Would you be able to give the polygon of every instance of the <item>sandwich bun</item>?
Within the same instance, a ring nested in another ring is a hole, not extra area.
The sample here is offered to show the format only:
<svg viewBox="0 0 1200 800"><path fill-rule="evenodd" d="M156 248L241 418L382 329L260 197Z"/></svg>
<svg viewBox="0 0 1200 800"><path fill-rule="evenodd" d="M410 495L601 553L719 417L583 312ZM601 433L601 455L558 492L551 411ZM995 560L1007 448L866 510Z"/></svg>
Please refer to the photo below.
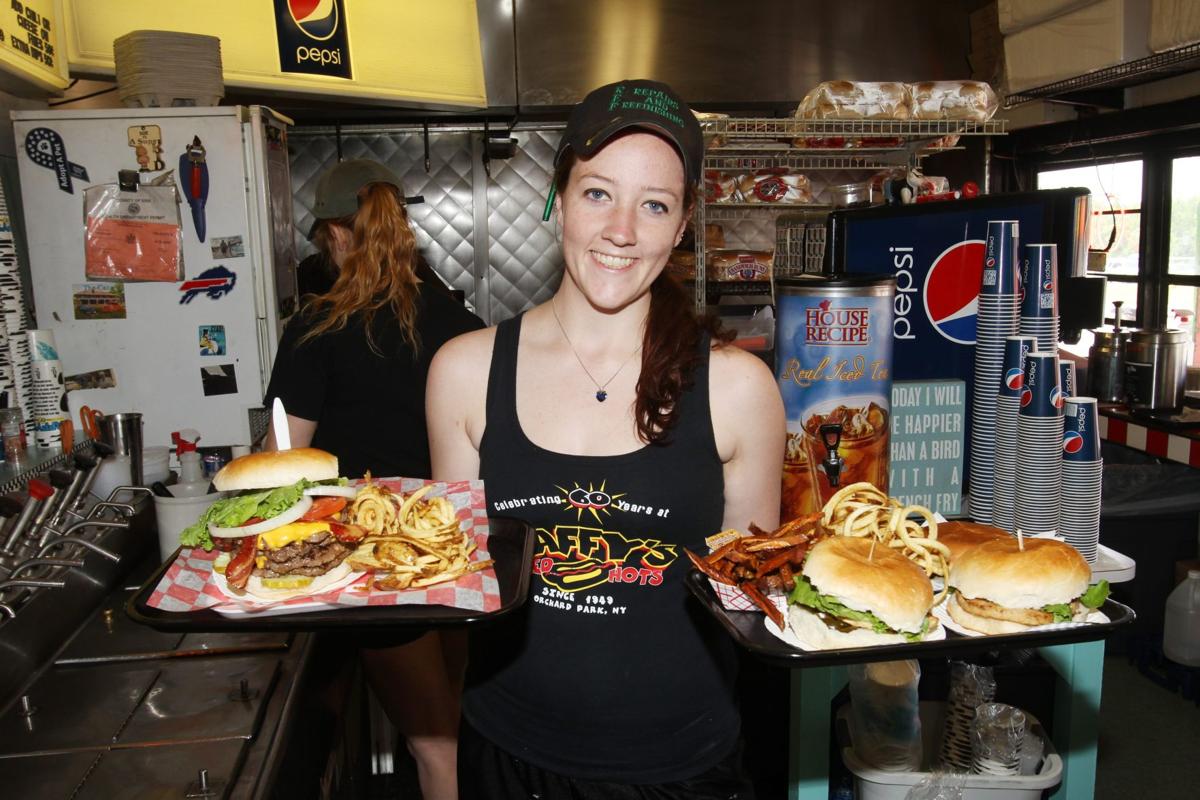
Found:
<svg viewBox="0 0 1200 800"><path fill-rule="evenodd" d="M1022 550L1016 536L982 543L972 548L951 563L948 580L951 587L968 599L986 600L1009 609L1040 609L1045 605L1071 603L1086 591L1091 577L1091 570L1083 556L1069 544L1051 539L1024 539Z"/></svg>
<svg viewBox="0 0 1200 800"><path fill-rule="evenodd" d="M909 644L909 640L900 633L878 633L868 628L857 627L845 632L828 626L812 609L799 605L790 605L788 612L788 626L805 649L816 650L842 649L895 644ZM936 620L931 620L928 632L932 632Z"/></svg>
<svg viewBox="0 0 1200 800"><path fill-rule="evenodd" d="M894 549L876 542L872 551L872 541L866 538L834 536L822 540L811 548L801 572L819 592L854 610L870 612L890 628L897 631L919 631L933 603L933 590L929 579L921 568Z"/></svg>
<svg viewBox="0 0 1200 800"><path fill-rule="evenodd" d="M354 571L347 562L343 562L322 575L313 577L311 581L303 586L285 589L271 588L263 585L263 579L257 575L251 575L247 582L245 592L252 598L270 602L278 602L297 597L312 596L336 587L338 583L351 576Z"/></svg>
<svg viewBox="0 0 1200 800"><path fill-rule="evenodd" d="M339 478L338 460L333 454L314 448L297 448L288 450L253 453L234 459L219 470L213 479L213 485L219 491L239 491L257 489L270 489L293 484L302 479L314 482Z"/></svg>
<svg viewBox="0 0 1200 800"><path fill-rule="evenodd" d="M953 562L963 555L966 551L984 542L1000 539L1014 538L1004 530L988 525L967 521L951 521L937 524L937 540L947 546L950 550L949 560Z"/></svg>

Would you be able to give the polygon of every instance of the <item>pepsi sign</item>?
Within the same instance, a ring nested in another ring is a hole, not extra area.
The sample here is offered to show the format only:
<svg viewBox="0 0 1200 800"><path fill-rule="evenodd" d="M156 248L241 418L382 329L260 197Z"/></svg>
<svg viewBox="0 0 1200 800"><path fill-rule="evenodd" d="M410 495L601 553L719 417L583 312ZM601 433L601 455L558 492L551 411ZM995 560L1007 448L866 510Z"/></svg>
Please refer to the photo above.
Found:
<svg viewBox="0 0 1200 800"><path fill-rule="evenodd" d="M275 20L281 72L322 75L350 79L352 75L351 70L344 0L275 0Z"/></svg>

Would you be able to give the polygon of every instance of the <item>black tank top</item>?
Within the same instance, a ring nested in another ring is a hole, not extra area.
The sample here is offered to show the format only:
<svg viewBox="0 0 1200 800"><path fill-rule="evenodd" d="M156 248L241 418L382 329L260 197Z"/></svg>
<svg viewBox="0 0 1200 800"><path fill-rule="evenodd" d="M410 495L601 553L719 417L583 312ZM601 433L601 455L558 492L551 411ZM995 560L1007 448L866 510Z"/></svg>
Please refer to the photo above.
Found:
<svg viewBox="0 0 1200 800"><path fill-rule="evenodd" d="M528 604L516 615L473 632L463 713L478 731L505 750L534 765L575 778L654 784L683 779L704 771L732 751L740 733L734 695L736 659L731 642L690 595L683 580L692 567L683 549L706 553L703 539L719 530L723 519L723 473L711 423L708 386L708 339L690 389L679 399L680 415L668 443L613 456L577 456L547 451L528 440L516 414L516 366L521 317L499 324L488 381L486 426L480 446L480 467L491 515L525 519L538 531Z"/></svg>

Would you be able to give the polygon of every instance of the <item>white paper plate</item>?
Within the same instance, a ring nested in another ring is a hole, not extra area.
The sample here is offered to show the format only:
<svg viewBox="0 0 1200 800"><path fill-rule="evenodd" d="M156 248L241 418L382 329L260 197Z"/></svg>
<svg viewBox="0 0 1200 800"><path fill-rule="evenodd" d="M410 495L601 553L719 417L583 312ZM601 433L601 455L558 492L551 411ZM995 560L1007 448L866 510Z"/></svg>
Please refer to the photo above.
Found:
<svg viewBox="0 0 1200 800"><path fill-rule="evenodd" d="M816 649L805 647L789 627L781 631L775 623L764 616L766 628L772 635L793 647L810 652L819 652ZM946 639L945 626L940 624L934 632L926 637L924 641L934 641ZM854 649L861 645L849 645L846 649Z"/></svg>
<svg viewBox="0 0 1200 800"><path fill-rule="evenodd" d="M1082 627L1092 624L1107 623L1111 621L1102 611L1094 610L1089 613L1085 621L1081 622L1063 622L1031 627L1018 633L1061 630ZM968 629L957 623L950 615L946 607L950 595L945 600L934 607L932 612L944 627L965 636L978 637L990 635Z"/></svg>
<svg viewBox="0 0 1200 800"><path fill-rule="evenodd" d="M213 610L226 616L269 616L335 608L340 606L333 603L297 598L270 603L259 602L252 599L246 594L236 594L229 588L224 574L214 572L212 576L216 587L235 603L214 605ZM353 583L364 576L364 572L351 571L344 577L322 588L321 595L336 591Z"/></svg>

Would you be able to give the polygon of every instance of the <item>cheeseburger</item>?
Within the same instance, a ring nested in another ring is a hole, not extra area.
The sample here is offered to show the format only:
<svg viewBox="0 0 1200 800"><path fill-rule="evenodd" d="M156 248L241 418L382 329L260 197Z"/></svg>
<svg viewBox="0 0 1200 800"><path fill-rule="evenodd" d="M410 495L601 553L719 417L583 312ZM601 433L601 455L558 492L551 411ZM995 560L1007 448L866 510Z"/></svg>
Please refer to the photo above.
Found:
<svg viewBox="0 0 1200 800"><path fill-rule="evenodd" d="M920 567L893 549L864 538L836 536L824 539L811 548L789 598L788 624L803 646L810 649L834 649L921 641L937 627L937 621L930 614L934 594L929 579Z"/></svg>
<svg viewBox="0 0 1200 800"><path fill-rule="evenodd" d="M1083 556L1068 544L1056 540L1007 537L978 545L951 563L949 582L954 592L947 604L947 611L957 623L971 630L989 634L1018 632L1033 626L1069 621L1082 621L1090 610L1100 607L1109 594L1107 580L1089 587L1091 571Z"/></svg>
<svg viewBox="0 0 1200 800"><path fill-rule="evenodd" d="M218 572L223 566L226 583L234 593L248 593L261 599L278 600L315 593L350 574L351 568L344 561L364 535L363 529L342 522L343 511L357 490L341 484L336 456L311 447L290 450L256 453L233 460L218 472L212 481L217 490L237 493L213 504L195 524L181 532L181 544L210 550L215 546L224 552L217 560Z"/></svg>

